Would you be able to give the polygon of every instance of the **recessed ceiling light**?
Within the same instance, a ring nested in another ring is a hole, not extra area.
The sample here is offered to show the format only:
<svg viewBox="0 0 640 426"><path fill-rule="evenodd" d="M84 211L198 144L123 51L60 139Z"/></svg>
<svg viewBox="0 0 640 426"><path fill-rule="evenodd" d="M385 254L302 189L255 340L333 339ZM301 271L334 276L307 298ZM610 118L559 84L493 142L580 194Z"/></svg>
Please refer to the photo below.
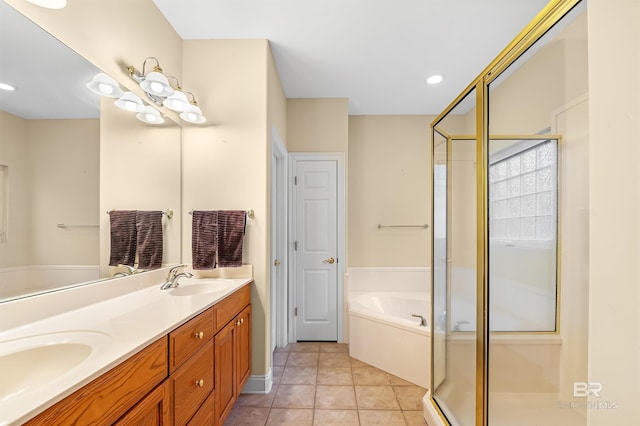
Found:
<svg viewBox="0 0 640 426"><path fill-rule="evenodd" d="M65 7L67 2L66 0L26 0L29 2L38 6L39 6L51 9L60 9Z"/></svg>
<svg viewBox="0 0 640 426"><path fill-rule="evenodd" d="M12 86L4 83L0 83L0 90L10 91L14 91L15 89L16 88Z"/></svg>
<svg viewBox="0 0 640 426"><path fill-rule="evenodd" d="M444 74L436 74L429 76L426 81L427 83L428 84L433 85L441 83L444 79L445 78Z"/></svg>

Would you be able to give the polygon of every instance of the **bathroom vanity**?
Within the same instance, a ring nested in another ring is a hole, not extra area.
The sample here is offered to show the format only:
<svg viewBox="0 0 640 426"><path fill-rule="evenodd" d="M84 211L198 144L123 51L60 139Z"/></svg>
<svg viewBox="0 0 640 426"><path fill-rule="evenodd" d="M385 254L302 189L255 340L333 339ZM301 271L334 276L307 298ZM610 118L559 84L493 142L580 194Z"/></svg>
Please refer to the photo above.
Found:
<svg viewBox="0 0 640 426"><path fill-rule="evenodd" d="M138 287L135 291L77 309L59 313L12 329L0 331L0 363L4 367L22 370L1 394L0 405L0 425L11 424L45 425L58 424L127 424L180 425L223 424L251 372L251 329L250 278L242 279L200 279L184 280L176 289L160 290L158 285L132 284ZM40 352L33 360L39 360L31 372L19 359L28 359L33 351ZM25 342L22 348L10 347L20 340ZM11 314L10 307L0 307L4 313ZM36 380L30 382L23 377L34 375ZM51 336L41 342L34 339ZM124 279L133 282L135 276ZM81 351L86 345L88 354Z"/></svg>

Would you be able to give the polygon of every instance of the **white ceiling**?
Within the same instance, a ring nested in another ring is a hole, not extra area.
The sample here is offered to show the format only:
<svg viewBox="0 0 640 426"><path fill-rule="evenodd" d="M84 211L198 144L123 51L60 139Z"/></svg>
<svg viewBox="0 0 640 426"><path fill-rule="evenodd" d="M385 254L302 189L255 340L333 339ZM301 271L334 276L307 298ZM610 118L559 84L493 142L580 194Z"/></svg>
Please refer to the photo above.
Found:
<svg viewBox="0 0 640 426"><path fill-rule="evenodd" d="M269 39L287 98L347 97L350 114L438 114L479 74L549 1L547 0L231 0L153 0L183 39ZM446 74L446 80L438 86L426 86L425 77L437 72Z"/></svg>
<svg viewBox="0 0 640 426"><path fill-rule="evenodd" d="M545 5L547 0L182 0L152 0L183 39L269 39L287 98L347 97L351 114L436 114L442 111L490 62ZM13 84L19 89L12 93L0 92L0 108L25 118L85 118L98 116L98 99L85 89L85 84L99 70L0 0L0 81ZM426 86L425 77L436 72L447 74L445 81L437 86Z"/></svg>

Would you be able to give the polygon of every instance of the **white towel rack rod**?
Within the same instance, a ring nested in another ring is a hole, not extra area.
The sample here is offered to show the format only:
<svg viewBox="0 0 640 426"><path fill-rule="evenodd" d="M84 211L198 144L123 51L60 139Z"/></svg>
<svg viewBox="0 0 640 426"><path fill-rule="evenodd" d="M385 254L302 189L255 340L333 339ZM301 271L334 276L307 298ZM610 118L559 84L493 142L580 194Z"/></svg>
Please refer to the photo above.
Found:
<svg viewBox="0 0 640 426"><path fill-rule="evenodd" d="M428 224L414 225L386 225L378 224L377 227L378 229L387 228L420 228L427 229L429 225Z"/></svg>
<svg viewBox="0 0 640 426"><path fill-rule="evenodd" d="M245 212L248 218L254 218L255 214L253 209L250 209ZM188 212L189 215L193 215L194 210L193 209Z"/></svg>

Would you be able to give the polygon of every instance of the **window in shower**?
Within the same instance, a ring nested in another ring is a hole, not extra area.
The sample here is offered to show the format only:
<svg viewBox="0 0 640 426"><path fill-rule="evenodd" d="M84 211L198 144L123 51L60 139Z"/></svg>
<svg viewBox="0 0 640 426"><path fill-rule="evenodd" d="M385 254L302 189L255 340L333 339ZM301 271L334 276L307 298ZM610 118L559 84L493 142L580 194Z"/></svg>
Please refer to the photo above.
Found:
<svg viewBox="0 0 640 426"><path fill-rule="evenodd" d="M555 241L557 217L557 148L555 140L541 141L518 141L497 153L489 167L490 239L508 242L541 241Z"/></svg>
<svg viewBox="0 0 640 426"><path fill-rule="evenodd" d="M7 216L8 194L8 165L0 165L0 243L7 243Z"/></svg>

